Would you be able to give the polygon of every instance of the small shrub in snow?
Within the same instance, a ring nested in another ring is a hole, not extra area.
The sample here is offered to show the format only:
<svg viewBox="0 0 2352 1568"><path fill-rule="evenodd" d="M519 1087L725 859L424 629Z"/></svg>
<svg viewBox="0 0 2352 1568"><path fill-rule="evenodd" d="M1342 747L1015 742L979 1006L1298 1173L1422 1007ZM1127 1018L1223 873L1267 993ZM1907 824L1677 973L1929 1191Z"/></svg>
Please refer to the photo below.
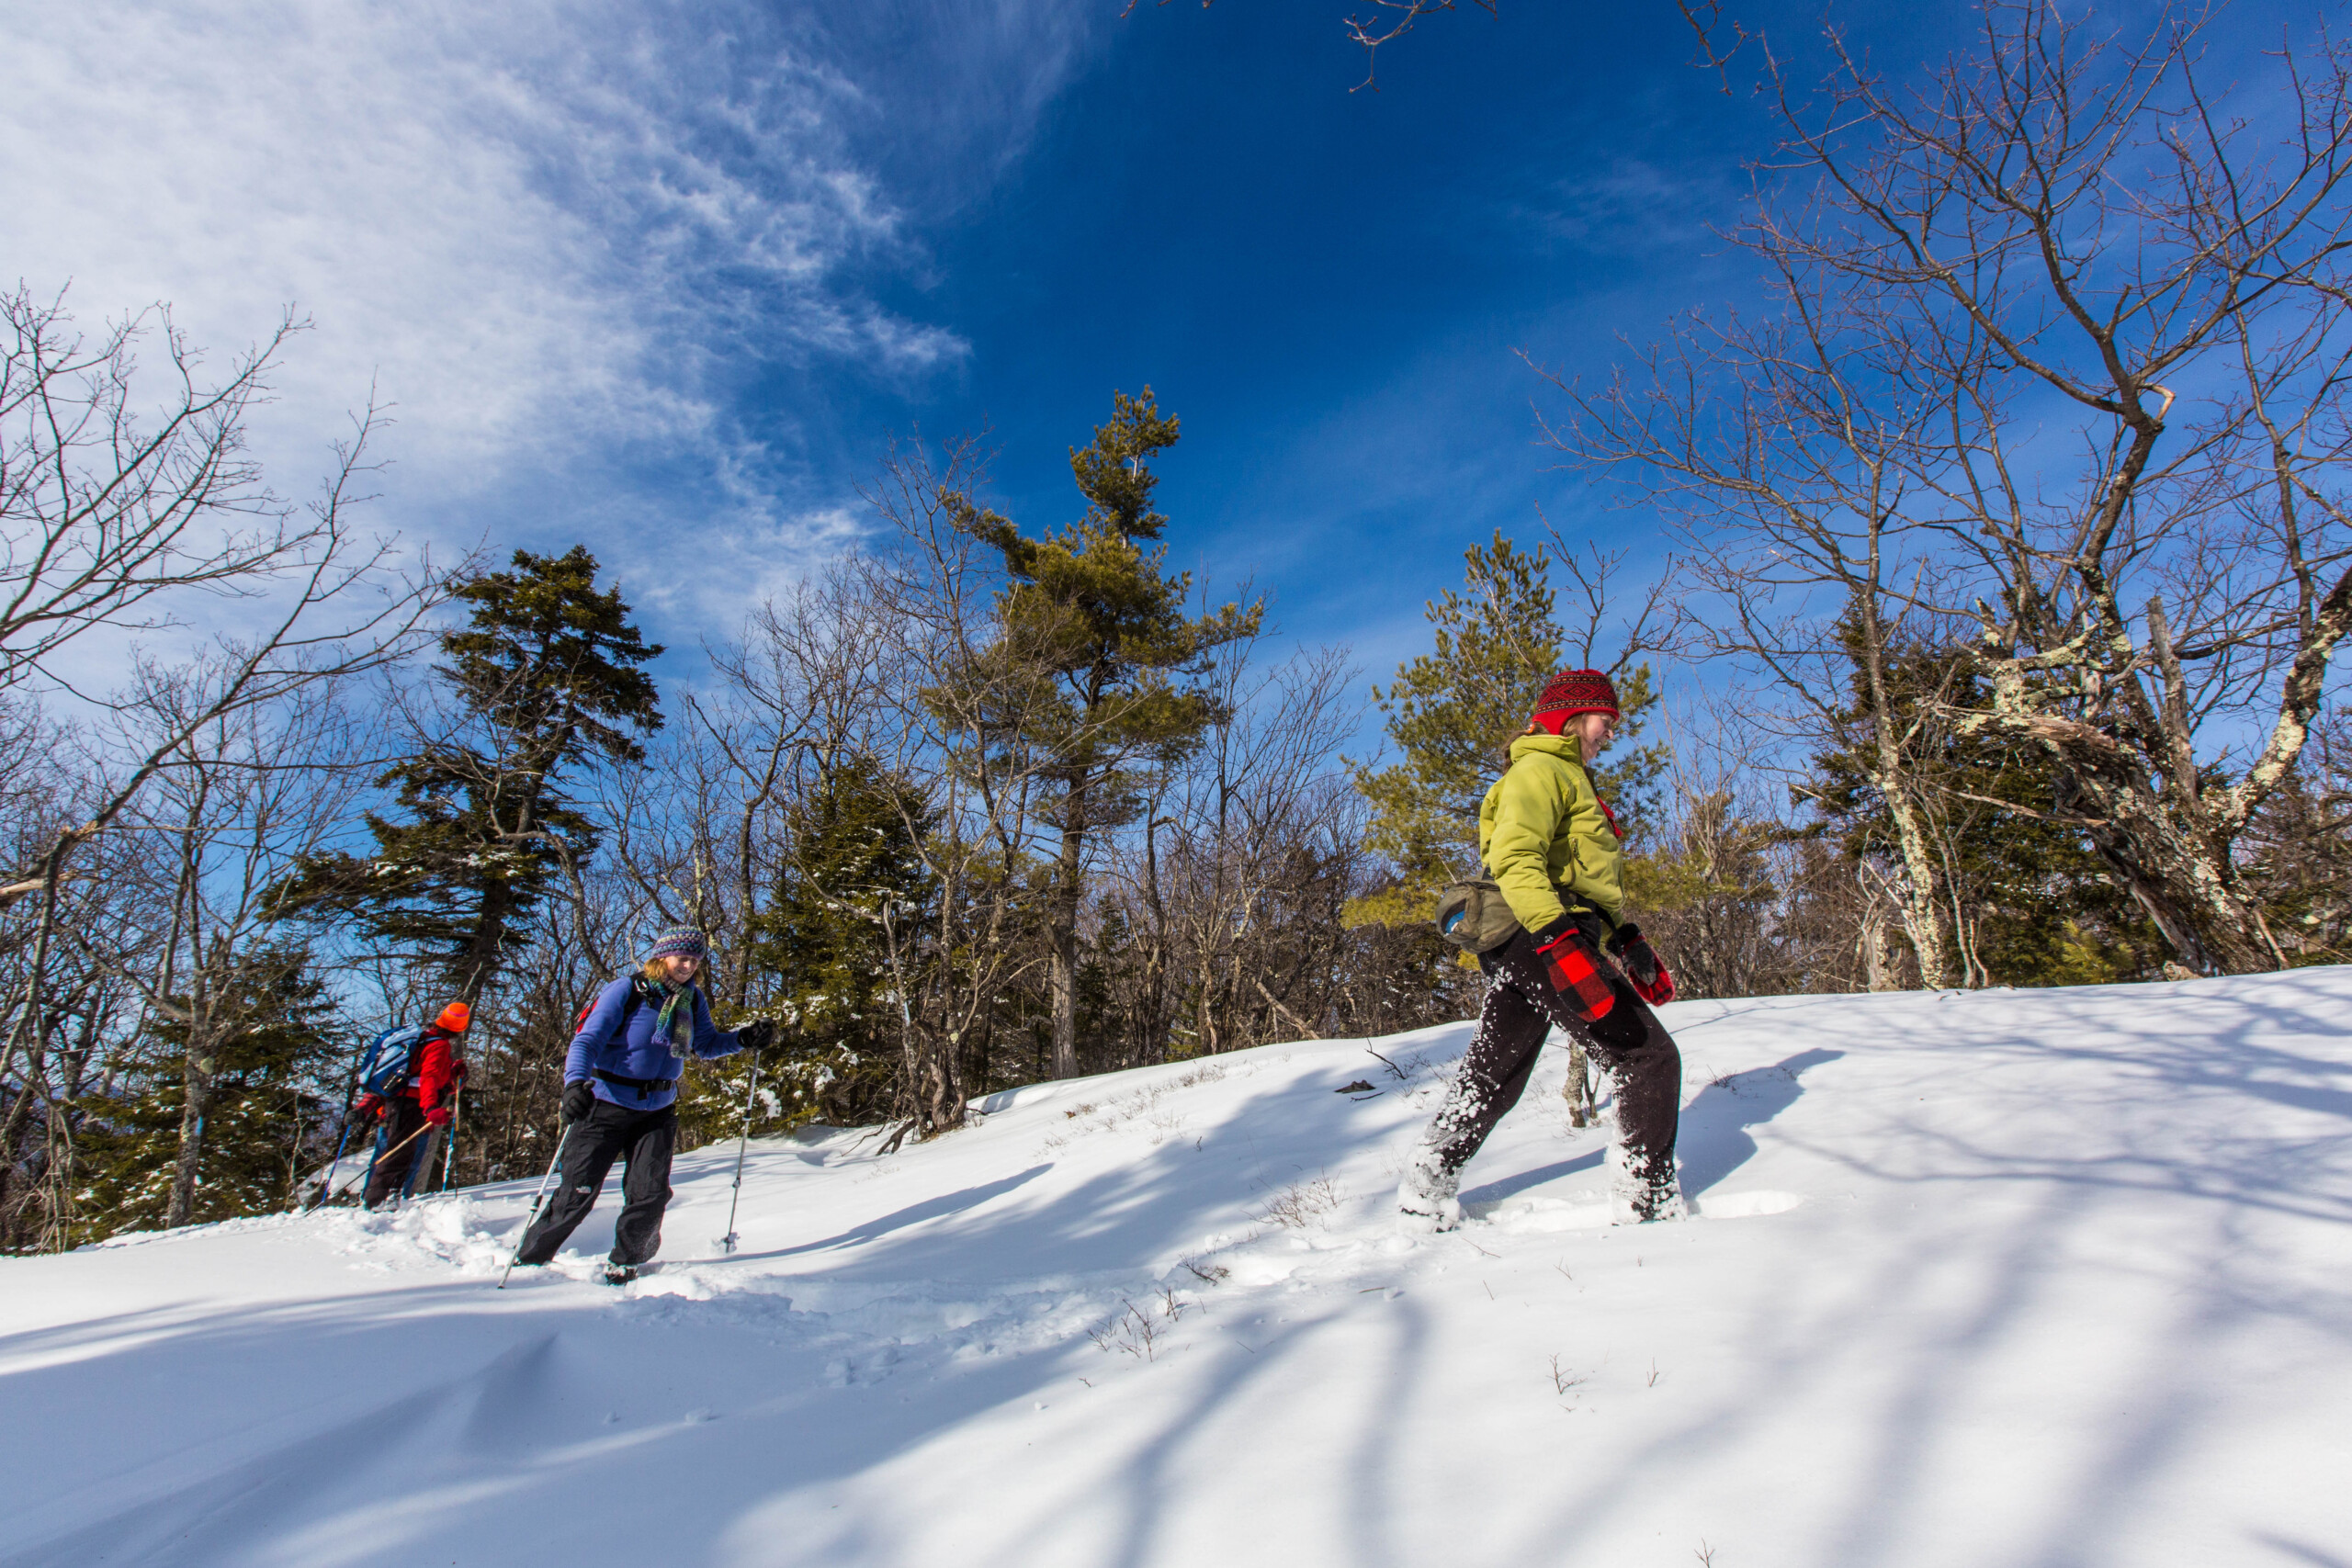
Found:
<svg viewBox="0 0 2352 1568"><path fill-rule="evenodd" d="M1098 1348L1107 1353L1116 1350L1148 1361L1155 1359L1157 1345L1167 1325L1178 1320L1184 1304L1172 1287L1159 1286L1157 1314L1150 1313L1122 1297L1122 1313L1102 1326L1089 1330L1089 1337Z"/></svg>
<svg viewBox="0 0 2352 1568"><path fill-rule="evenodd" d="M1270 1198L1262 1218L1281 1227L1304 1229L1317 1224L1339 1208L1340 1195L1329 1178L1318 1177L1311 1180L1294 1183Z"/></svg>
<svg viewBox="0 0 2352 1568"><path fill-rule="evenodd" d="M1156 1144L1182 1130L1182 1116L1172 1108L1161 1109L1161 1102L1179 1090L1221 1080L1227 1075L1223 1065L1209 1064L1100 1104L1084 1101L1063 1111L1066 1120L1080 1123L1079 1130L1110 1130L1140 1118L1154 1130ZM1059 1147L1058 1141L1048 1138L1046 1148Z"/></svg>

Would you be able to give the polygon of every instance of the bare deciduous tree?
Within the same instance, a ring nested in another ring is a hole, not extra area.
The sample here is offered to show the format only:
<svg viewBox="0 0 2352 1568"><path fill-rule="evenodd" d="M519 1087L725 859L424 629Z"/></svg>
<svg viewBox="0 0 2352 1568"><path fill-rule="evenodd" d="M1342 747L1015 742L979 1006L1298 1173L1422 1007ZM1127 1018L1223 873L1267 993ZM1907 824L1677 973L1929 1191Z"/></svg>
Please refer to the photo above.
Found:
<svg viewBox="0 0 2352 1568"><path fill-rule="evenodd" d="M1979 44L1909 92L1883 82L1831 34L1832 73L1817 98L1804 98L1776 60L1770 77L1789 137L1737 240L1767 265L1781 310L1764 323L1694 321L1650 360L1647 377L1584 397L1560 441L1582 460L1631 472L1681 510L1717 644L1809 693L1848 652L1879 716L1877 782L1904 825L1902 907L1925 973L1948 937L1932 840L1883 683L1884 645L1899 632L1964 644L1986 699L1942 704L1956 733L2008 733L2046 750L2061 784L2047 815L2083 832L2191 970L2242 973L2283 961L2239 872L2234 843L2300 755L2335 649L2352 629L2352 525L2339 476L2352 450L2352 278L2346 267L2352 88L2345 47L2326 38L2277 56L2275 78L2233 98L2204 77L2199 51L2212 17L2166 18L2130 46L2030 0L1984 7Z"/></svg>
<svg viewBox="0 0 2352 1568"><path fill-rule="evenodd" d="M109 326L93 339L77 331L61 298L44 304L22 287L0 299L0 687L11 687L54 668L67 644L96 627L129 633L181 625L193 614L189 591L237 596L256 595L305 554L310 526L276 502L245 446L243 421L297 322L285 319L259 348L232 361L223 378L208 380L202 361L160 306ZM141 376L137 350L152 338L166 368Z"/></svg>
<svg viewBox="0 0 2352 1568"><path fill-rule="evenodd" d="M68 932L89 955L135 989L146 1011L184 1030L178 1151L165 1224L188 1223L206 1152L206 1129L217 1062L227 1041L246 1023L256 981L266 987L306 962L300 946L264 952L284 879L298 863L344 829L365 780L366 749L333 681L303 686L267 708L245 705L217 713L223 660L217 656L191 665L147 671L124 716L128 749L146 750L159 735L170 741L152 785L120 816L114 831L164 843L148 883L158 895L131 921L124 946L92 941L89 932ZM208 722L190 723L190 713L216 712Z"/></svg>

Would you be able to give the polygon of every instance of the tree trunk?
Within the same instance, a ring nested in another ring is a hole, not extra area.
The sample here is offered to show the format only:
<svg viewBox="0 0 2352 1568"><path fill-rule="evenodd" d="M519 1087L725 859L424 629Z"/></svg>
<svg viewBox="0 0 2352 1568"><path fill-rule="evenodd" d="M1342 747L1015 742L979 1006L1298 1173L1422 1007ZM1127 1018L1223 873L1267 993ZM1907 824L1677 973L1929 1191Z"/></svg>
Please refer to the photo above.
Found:
<svg viewBox="0 0 2352 1568"><path fill-rule="evenodd" d="M503 880L492 880L486 885L471 938L456 965L454 998L473 1007L488 987L496 972L512 908L511 889Z"/></svg>
<svg viewBox="0 0 2352 1568"><path fill-rule="evenodd" d="M933 1037L925 1052L924 1109L927 1131L933 1134L959 1127L964 1123L967 1100L957 1068L956 1043L951 1039Z"/></svg>
<svg viewBox="0 0 2352 1568"><path fill-rule="evenodd" d="M1075 1023L1078 931L1084 840L1086 831L1084 793L1074 784L1066 796L1067 808L1061 838L1054 909L1049 935L1051 956L1049 967L1052 1048L1051 1075L1057 1079L1078 1076Z"/></svg>
<svg viewBox="0 0 2352 1568"><path fill-rule="evenodd" d="M1568 1069L1563 1090L1568 1108L1569 1123L1572 1127L1582 1128L1589 1125L1593 1106L1587 1055L1581 1042L1571 1037L1568 1051Z"/></svg>
<svg viewBox="0 0 2352 1568"><path fill-rule="evenodd" d="M1905 874L1902 917L1905 932L1915 949L1923 988L1937 990L1947 988L1946 932L1942 917L1939 869L1906 782L1912 771L1897 733L1886 673L1886 657L1875 580L1876 545L1873 534L1873 592L1855 600L1854 612L1862 633L1861 664L1869 688L1872 738L1878 766L1868 779L1885 803L1894 825Z"/></svg>
<svg viewBox="0 0 2352 1568"><path fill-rule="evenodd" d="M2108 800L2108 824L2087 831L2095 848L2152 920L2181 963L2201 976L2264 973L2281 967L2282 962L2264 940L2260 913L2244 894L2226 848L2201 841L2205 837L2158 804L2119 795Z"/></svg>
<svg viewBox="0 0 2352 1568"><path fill-rule="evenodd" d="M164 1222L168 1229L191 1223L203 1152L206 1121L218 1066L217 1043L213 1038L213 1022L199 1007L190 1022L183 1068L183 1107L177 1158Z"/></svg>
<svg viewBox="0 0 2352 1568"><path fill-rule="evenodd" d="M1946 952L1947 933L1942 913L1939 870L1915 805L1901 795L1899 779L1877 780L1895 824L1898 846L1905 869L1902 916L1903 926L1916 954L1923 989L1940 990L1951 985Z"/></svg>

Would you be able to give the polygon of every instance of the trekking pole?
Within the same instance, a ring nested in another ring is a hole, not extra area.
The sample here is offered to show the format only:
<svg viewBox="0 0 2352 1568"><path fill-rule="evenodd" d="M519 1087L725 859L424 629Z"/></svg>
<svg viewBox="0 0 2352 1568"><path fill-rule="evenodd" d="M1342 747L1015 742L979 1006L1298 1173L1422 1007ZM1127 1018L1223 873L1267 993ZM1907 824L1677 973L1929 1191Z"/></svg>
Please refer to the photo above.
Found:
<svg viewBox="0 0 2352 1568"><path fill-rule="evenodd" d="M362 1075L363 1060L371 1048L363 1045L360 1057L356 1057L347 1081L345 1100L337 1146L322 1179L318 1198L297 1212L305 1213L325 1203L334 1184L336 1171L351 1129L351 1113L356 1100L359 1081Z"/></svg>
<svg viewBox="0 0 2352 1568"><path fill-rule="evenodd" d="M390 1149L384 1151L369 1163L368 1179L372 1180L372 1174L384 1159L396 1157L421 1135L432 1128L432 1123L427 1122L421 1125ZM408 1185L404 1183L401 1196L407 1197L409 1190ZM387 1119L384 1135L388 1137L390 1122ZM365 1198L363 1186L363 1205Z"/></svg>
<svg viewBox="0 0 2352 1568"><path fill-rule="evenodd" d="M452 1120L445 1156L440 1192L445 1195L448 1192L455 1164L458 1139L462 1122L463 1090L461 1086L454 1100Z"/></svg>
<svg viewBox="0 0 2352 1568"><path fill-rule="evenodd" d="M388 1109L380 1124L370 1158L358 1184L364 1206L366 1188L371 1184L374 1172L385 1154L385 1143L389 1136L391 1122Z"/></svg>
<svg viewBox="0 0 2352 1568"><path fill-rule="evenodd" d="M306 1213L324 1204L328 1200L335 1184L341 1156L347 1143L350 1127L350 1106L346 1104L343 1130L334 1155L321 1177L319 1195L309 1203L302 1206L297 1213Z"/></svg>
<svg viewBox="0 0 2352 1568"><path fill-rule="evenodd" d="M759 1056L756 1051L752 1055L751 1086L747 1092L737 1164L735 1169L727 1233L719 1241L723 1253L729 1255L736 1249L738 1239L735 1225L748 1143L748 1134L753 1111L759 1068Z"/></svg>
<svg viewBox="0 0 2352 1568"><path fill-rule="evenodd" d="M503 1290L513 1269L517 1264L524 1241L538 1217L548 1186L556 1173L572 1124L565 1122L554 1156L535 1196L531 1211L519 1233L514 1250L502 1273L497 1289Z"/></svg>

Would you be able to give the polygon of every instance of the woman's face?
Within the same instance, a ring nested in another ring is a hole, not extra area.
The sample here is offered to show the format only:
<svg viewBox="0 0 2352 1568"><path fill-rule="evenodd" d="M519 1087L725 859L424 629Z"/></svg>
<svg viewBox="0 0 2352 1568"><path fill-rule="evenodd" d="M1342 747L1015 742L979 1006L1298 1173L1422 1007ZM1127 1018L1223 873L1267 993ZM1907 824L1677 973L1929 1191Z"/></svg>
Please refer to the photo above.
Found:
<svg viewBox="0 0 2352 1568"><path fill-rule="evenodd" d="M665 976L672 984L684 984L691 980L699 967L699 960L692 956L672 954L662 957Z"/></svg>
<svg viewBox="0 0 2352 1568"><path fill-rule="evenodd" d="M1577 716L1569 727L1578 739L1584 757L1589 760L1595 756L1612 740L1618 722L1618 716L1603 712L1589 712Z"/></svg>

